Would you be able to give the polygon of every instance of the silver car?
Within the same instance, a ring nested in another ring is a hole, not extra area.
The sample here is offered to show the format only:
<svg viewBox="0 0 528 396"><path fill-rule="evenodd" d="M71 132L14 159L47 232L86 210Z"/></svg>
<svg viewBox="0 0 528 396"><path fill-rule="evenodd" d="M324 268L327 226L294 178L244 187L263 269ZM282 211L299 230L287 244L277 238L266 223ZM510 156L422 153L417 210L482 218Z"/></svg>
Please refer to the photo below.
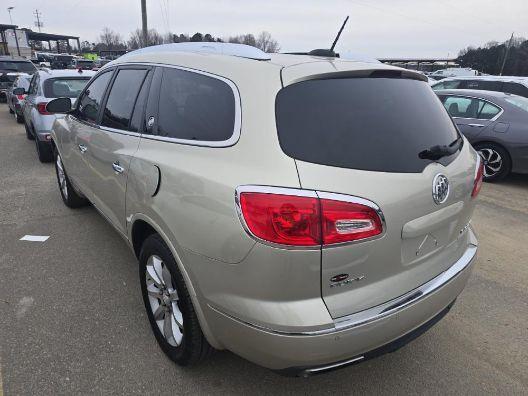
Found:
<svg viewBox="0 0 528 396"><path fill-rule="evenodd" d="M501 92L508 93L524 97L528 97L528 77L510 76L493 76L488 76L455 77L444 79L431 85L433 90L456 89L461 89L480 90Z"/></svg>
<svg viewBox="0 0 528 396"><path fill-rule="evenodd" d="M470 222L482 181L482 162L474 149L458 132L444 108L421 74L387 65L304 55L268 54L244 45L216 43L192 43L157 46L132 52L103 67L91 81L71 110L69 98L59 98L47 104L48 111L67 113L55 121L52 134L58 183L64 204L72 208L91 202L127 241L139 261L139 275L144 302L153 332L163 351L179 365L196 364L214 349L226 349L259 364L289 375L309 375L360 362L396 348L418 336L447 313L468 280L478 247Z"/></svg>
<svg viewBox="0 0 528 396"><path fill-rule="evenodd" d="M41 162L49 162L53 160L51 141L51 128L57 116L46 111L46 104L52 99L59 97L66 97L74 99L78 96L90 79L95 73L91 71L61 70L53 70L46 69L37 71L33 76L28 91L21 88L13 90L13 94L27 94L22 110L27 139L35 140L38 157Z"/></svg>
<svg viewBox="0 0 528 396"><path fill-rule="evenodd" d="M501 92L478 90L469 90L457 89L455 90L440 90L436 91L444 106L453 118L458 128L481 155L484 161L484 181L497 181L506 177L510 172L521 173L528 173L528 98Z"/></svg>
<svg viewBox="0 0 528 396"><path fill-rule="evenodd" d="M13 89L21 88L27 91L29 87L32 76L28 74L24 73L17 73L12 86L6 93L6 99L10 113L14 114L15 118L18 123L23 123L24 118L23 115L23 105L25 101L26 94L19 94L17 95L13 93Z"/></svg>

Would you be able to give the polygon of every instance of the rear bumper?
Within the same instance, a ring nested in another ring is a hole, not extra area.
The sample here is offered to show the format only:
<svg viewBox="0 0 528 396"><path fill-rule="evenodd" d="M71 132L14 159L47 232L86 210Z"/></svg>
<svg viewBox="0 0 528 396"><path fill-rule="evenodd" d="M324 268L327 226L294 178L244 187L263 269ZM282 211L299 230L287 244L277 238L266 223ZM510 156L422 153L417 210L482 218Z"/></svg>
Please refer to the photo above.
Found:
<svg viewBox="0 0 528 396"><path fill-rule="evenodd" d="M318 331L290 333L263 328L243 321L209 307L208 321L218 339L226 348L243 357L260 365L291 375L308 375L333 369L361 361L395 349L424 332L446 314L452 304L466 284L476 257L477 241L469 228L471 242L463 256L446 271L420 287L384 304L336 320L330 328ZM276 309L280 309L279 302Z"/></svg>

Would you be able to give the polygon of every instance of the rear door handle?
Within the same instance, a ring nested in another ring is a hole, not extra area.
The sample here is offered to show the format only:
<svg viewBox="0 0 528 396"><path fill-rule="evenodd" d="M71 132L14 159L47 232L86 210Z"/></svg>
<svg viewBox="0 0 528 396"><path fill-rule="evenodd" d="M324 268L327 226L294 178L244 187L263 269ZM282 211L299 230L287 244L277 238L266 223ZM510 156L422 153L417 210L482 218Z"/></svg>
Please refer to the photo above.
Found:
<svg viewBox="0 0 528 396"><path fill-rule="evenodd" d="M120 174L124 172L124 168L121 166L120 165L119 161L117 161L112 164L112 167L117 174Z"/></svg>
<svg viewBox="0 0 528 396"><path fill-rule="evenodd" d="M485 126L486 125L481 124L471 123L467 125L471 127L476 127L481 128Z"/></svg>
<svg viewBox="0 0 528 396"><path fill-rule="evenodd" d="M78 147L81 152L81 153L85 153L88 149L85 145L81 144L79 144Z"/></svg>

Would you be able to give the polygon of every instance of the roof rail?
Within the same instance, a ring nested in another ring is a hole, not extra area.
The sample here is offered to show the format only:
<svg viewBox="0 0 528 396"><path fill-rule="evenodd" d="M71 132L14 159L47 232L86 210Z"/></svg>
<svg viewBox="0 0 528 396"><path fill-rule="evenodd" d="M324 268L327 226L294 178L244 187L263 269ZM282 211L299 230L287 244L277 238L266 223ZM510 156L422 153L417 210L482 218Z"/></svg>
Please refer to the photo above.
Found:
<svg viewBox="0 0 528 396"><path fill-rule="evenodd" d="M209 42L186 42L184 43L175 43L152 46L147 47L132 51L122 56L122 57L126 57L130 55L159 52L185 52L204 53L224 55L240 57L257 60L270 60L271 58L270 54L266 53L259 49L248 45L231 43Z"/></svg>

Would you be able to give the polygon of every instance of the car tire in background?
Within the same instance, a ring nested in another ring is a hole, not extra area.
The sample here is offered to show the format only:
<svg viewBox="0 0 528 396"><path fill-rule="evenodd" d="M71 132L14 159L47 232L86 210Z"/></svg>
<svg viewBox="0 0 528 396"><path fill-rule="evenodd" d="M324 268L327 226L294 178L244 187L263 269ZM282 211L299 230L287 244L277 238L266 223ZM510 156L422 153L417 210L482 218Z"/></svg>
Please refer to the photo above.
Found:
<svg viewBox="0 0 528 396"><path fill-rule="evenodd" d="M45 163L52 162L53 160L53 153L51 145L49 143L45 143L41 142L38 138L35 138L35 143L38 157L40 162Z"/></svg>
<svg viewBox="0 0 528 396"><path fill-rule="evenodd" d="M484 162L484 181L491 182L499 181L505 178L511 172L511 158L508 152L501 146L497 144L489 142L482 142L484 143L479 143L474 146L480 155Z"/></svg>
<svg viewBox="0 0 528 396"><path fill-rule="evenodd" d="M27 139L30 140L36 139L35 138L32 133L27 124L27 123L24 122L24 125Z"/></svg>
<svg viewBox="0 0 528 396"><path fill-rule="evenodd" d="M9 113L12 114L15 112L8 106Z"/></svg>
<svg viewBox="0 0 528 396"><path fill-rule="evenodd" d="M67 207L72 208L76 208L88 205L87 199L78 194L73 187L67 175L63 165L62 160L60 156L55 149L54 157L55 161L55 167L58 185L62 200Z"/></svg>
<svg viewBox="0 0 528 396"><path fill-rule="evenodd" d="M15 116L16 122L20 124L24 122L24 120L23 116L18 114L18 113L15 112Z"/></svg>
<svg viewBox="0 0 528 396"><path fill-rule="evenodd" d="M212 353L213 349L204 337L186 285L170 250L158 234L152 234L143 243L139 258L139 273L143 298L149 321L155 336L161 348L170 359L182 366L196 365Z"/></svg>

